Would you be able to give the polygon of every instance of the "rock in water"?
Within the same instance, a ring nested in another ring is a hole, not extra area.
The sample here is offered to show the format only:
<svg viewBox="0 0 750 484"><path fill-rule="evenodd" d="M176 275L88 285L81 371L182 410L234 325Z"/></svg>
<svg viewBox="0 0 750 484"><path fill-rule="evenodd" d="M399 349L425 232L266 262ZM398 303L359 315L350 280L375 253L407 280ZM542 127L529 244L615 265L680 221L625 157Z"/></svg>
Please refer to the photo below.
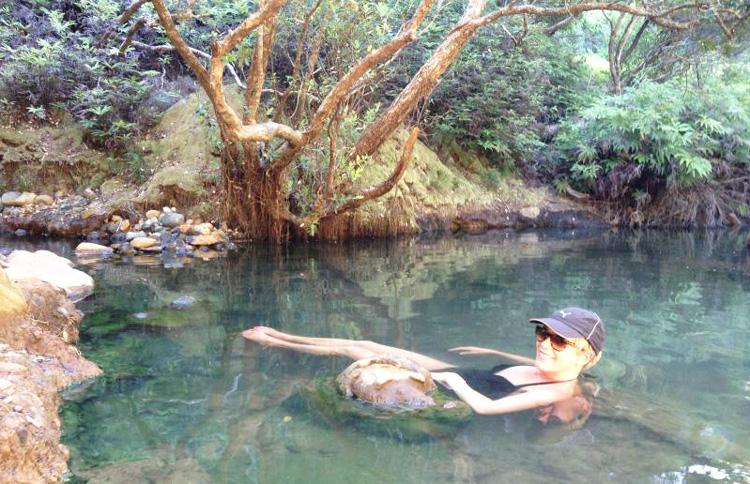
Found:
<svg viewBox="0 0 750 484"><path fill-rule="evenodd" d="M77 246L75 250L76 256L81 257L110 257L113 253L113 249L109 247L102 245L94 243L88 242L82 242Z"/></svg>
<svg viewBox="0 0 750 484"><path fill-rule="evenodd" d="M416 408L430 407L436 405L431 395L437 389L429 371L408 359L397 356L377 356L356 361L341 373L337 378L340 391L346 396L379 405Z"/></svg>
<svg viewBox="0 0 750 484"><path fill-rule="evenodd" d="M83 299L93 292L94 282L91 276L73 268L72 262L51 252L43 250L32 252L21 250L15 250L4 261L5 270L9 279L14 282L32 279L39 279L64 290L70 300L77 301Z"/></svg>
<svg viewBox="0 0 750 484"><path fill-rule="evenodd" d="M158 245L158 242L156 239L149 237L136 237L130 241L132 247L142 250Z"/></svg>
<svg viewBox="0 0 750 484"><path fill-rule="evenodd" d="M225 242L224 241L224 238L218 231L208 235L198 235L188 239L187 240L188 243L194 246L209 246Z"/></svg>

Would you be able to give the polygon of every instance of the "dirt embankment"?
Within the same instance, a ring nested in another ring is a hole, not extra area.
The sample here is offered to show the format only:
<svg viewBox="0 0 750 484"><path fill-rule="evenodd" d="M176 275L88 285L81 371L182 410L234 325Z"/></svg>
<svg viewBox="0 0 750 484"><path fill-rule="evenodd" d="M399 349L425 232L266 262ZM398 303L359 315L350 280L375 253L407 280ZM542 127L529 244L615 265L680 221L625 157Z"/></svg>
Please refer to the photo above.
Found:
<svg viewBox="0 0 750 484"><path fill-rule="evenodd" d="M60 442L61 422L58 416L60 401L59 391L66 386L92 378L102 373L97 366L83 358L73 344L78 340L78 330L81 314L67 297L65 290L38 279L26 278L17 284L11 281L0 266L0 482L61 482L67 470L68 451Z"/></svg>

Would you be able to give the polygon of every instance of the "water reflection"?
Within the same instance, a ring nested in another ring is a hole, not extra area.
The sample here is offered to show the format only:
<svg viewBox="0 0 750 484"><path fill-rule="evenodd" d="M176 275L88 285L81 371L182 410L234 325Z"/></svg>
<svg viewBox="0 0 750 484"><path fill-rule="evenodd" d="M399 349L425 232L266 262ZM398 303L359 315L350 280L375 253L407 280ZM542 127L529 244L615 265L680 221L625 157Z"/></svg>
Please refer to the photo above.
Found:
<svg viewBox="0 0 750 484"><path fill-rule="evenodd" d="M306 245L277 249L255 246L220 260L186 262L181 268L106 262L84 266L98 282L96 293L81 306L86 313L81 342L83 353L105 368L105 376L67 402L63 410L65 441L72 453L71 465L78 478L96 480L162 481L190 476L192 482L305 482L462 481L466 482L633 481L680 482L700 465L720 469L739 482L750 458L750 409L748 337L750 266L745 234L636 232L620 233L529 232L497 233L460 240L409 240L339 245ZM292 333L374 340L470 366L493 365L494 359L463 359L445 351L452 346L475 344L531 355L533 339L525 319L571 305L594 308L608 323L608 342L603 361L594 370L601 391L583 427L539 434L541 414L475 418L452 438L415 442L338 427L293 402L298 387L316 377L337 374L346 362L273 350L261 350L240 338L241 330L261 322ZM192 296L196 303L178 311L170 303L182 296ZM51 249L65 254L71 245L57 244ZM0 247L21 243L11 239L0 241Z"/></svg>

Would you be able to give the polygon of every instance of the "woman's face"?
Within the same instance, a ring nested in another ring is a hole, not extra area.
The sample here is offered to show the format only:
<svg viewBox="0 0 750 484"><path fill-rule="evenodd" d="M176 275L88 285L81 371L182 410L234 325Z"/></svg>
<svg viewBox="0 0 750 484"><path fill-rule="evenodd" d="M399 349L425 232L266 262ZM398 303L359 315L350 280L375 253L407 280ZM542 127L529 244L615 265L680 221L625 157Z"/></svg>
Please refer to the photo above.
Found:
<svg viewBox="0 0 750 484"><path fill-rule="evenodd" d="M589 361L590 355L588 351L581 348L586 348L588 344L585 340L565 340L566 344L561 344L559 339L553 345L552 338L560 338L552 330L545 326L542 330L537 332L536 345L536 361L535 366L541 371L547 373L560 373L575 372L577 375ZM547 337L548 332L553 337Z"/></svg>

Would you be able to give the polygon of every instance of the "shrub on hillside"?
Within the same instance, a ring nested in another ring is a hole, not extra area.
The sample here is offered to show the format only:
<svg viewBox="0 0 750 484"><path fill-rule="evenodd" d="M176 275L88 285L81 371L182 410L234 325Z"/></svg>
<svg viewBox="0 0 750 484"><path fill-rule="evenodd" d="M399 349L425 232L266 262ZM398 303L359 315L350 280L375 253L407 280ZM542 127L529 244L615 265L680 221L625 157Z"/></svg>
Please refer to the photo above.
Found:
<svg viewBox="0 0 750 484"><path fill-rule="evenodd" d="M747 200L730 193L738 187L726 185L726 180L745 180L750 159L750 86L747 69L733 67L700 83L671 81L666 83L644 82L627 90L620 96L604 95L574 118L565 119L554 142L559 155L557 162L558 177L565 179L576 188L590 193L600 198L644 206L670 189L683 189L712 183L711 197L729 195L723 209L747 212Z"/></svg>

